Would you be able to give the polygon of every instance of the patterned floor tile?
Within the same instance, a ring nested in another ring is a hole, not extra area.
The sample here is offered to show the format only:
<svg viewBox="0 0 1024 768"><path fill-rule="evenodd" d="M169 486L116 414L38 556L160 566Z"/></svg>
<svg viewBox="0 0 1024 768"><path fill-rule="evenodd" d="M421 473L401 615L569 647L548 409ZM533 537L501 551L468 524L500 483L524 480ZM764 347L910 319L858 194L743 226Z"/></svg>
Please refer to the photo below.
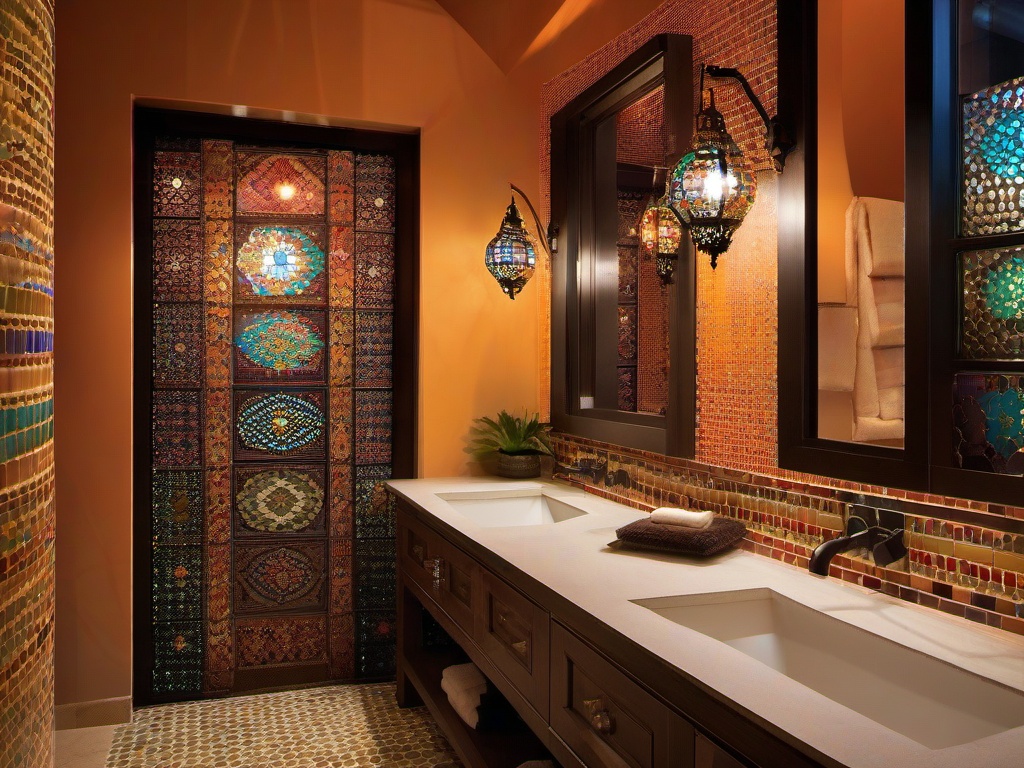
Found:
<svg viewBox="0 0 1024 768"><path fill-rule="evenodd" d="M133 723L118 727L107 762L107 768L342 768L381 766L388 768L461 768L458 760L425 708L399 709L396 704L394 684L377 684L322 687L288 692L155 706L135 711Z"/></svg>

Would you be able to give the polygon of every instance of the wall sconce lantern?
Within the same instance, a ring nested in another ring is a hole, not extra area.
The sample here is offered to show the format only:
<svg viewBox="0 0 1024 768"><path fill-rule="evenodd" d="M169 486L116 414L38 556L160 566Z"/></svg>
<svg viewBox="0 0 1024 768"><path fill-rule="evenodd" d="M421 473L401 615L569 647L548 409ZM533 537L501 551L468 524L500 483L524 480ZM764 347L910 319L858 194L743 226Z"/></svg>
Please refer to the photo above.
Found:
<svg viewBox="0 0 1024 768"><path fill-rule="evenodd" d="M648 253L655 255L655 268L664 286L674 283L674 273L678 258L678 250L682 237L682 228L678 217L669 204L667 189L666 194L656 200L652 199L642 216L640 227L640 239Z"/></svg>
<svg viewBox="0 0 1024 768"><path fill-rule="evenodd" d="M767 135L766 144L777 172L781 172L785 158L795 147L787 132L781 129L776 119L770 119L744 77L736 69L711 66L702 67L700 80L701 108L696 117L696 127L692 149L680 161L671 174L669 195L670 205L690 233L695 246L710 255L712 268L717 267L717 258L729 248L734 233L745 217L756 197L756 182L751 164L728 132L723 115L715 108L714 91L709 88L709 102L704 102L704 75L737 79L766 125Z"/></svg>
<svg viewBox="0 0 1024 768"><path fill-rule="evenodd" d="M514 185L510 185L513 194L498 232L486 247L485 256L485 266L498 282L503 292L513 300L533 275L535 270L537 242L527 229L515 201L515 193L519 194L529 208L538 231L542 230L535 210L525 193ZM542 242L544 251L550 258L551 250L547 242Z"/></svg>

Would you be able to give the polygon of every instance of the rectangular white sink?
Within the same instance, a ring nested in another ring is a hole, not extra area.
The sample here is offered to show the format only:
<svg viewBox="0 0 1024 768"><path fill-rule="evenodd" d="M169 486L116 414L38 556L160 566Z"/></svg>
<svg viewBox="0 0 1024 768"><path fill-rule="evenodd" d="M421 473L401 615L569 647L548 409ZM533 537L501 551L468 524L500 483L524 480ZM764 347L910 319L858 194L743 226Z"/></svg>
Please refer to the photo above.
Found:
<svg viewBox="0 0 1024 768"><path fill-rule="evenodd" d="M587 514L586 510L543 492L544 488L538 487L522 489L455 492L438 494L439 498L444 500L457 512L483 527L503 527L545 525L554 524Z"/></svg>
<svg viewBox="0 0 1024 768"><path fill-rule="evenodd" d="M971 742L1024 725L1024 694L815 610L765 588L686 596L644 599L632 601L673 622L718 640L817 692L930 749L940 749Z"/></svg>

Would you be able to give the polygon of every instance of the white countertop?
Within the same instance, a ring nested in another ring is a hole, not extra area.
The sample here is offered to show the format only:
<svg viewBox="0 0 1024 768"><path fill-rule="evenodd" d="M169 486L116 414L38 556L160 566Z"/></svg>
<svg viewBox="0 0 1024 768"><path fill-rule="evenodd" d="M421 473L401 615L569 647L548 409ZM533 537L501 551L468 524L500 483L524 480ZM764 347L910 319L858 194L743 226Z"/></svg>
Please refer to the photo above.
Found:
<svg viewBox="0 0 1024 768"><path fill-rule="evenodd" d="M705 686L718 697L733 702L783 738L787 734L850 768L1021 768L1024 764L1024 725L971 743L932 750L826 697L713 638L669 621L630 600L766 587L821 612L1024 693L1024 638L826 577L818 577L768 558L738 550L704 561L650 553L609 550L617 528L646 514L561 483L503 480L495 478L448 478L390 481L391 487L400 495L489 550ZM542 485L548 495L580 500L590 513L553 525L482 528L438 497L438 493L519 488Z"/></svg>

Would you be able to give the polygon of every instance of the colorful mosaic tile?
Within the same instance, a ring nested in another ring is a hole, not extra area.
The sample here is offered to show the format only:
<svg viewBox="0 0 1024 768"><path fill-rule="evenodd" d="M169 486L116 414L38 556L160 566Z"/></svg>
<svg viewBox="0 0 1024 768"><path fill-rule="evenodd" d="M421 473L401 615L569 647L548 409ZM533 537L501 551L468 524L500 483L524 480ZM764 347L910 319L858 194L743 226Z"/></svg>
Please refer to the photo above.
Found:
<svg viewBox="0 0 1024 768"><path fill-rule="evenodd" d="M53 440L53 399L51 391L18 397L8 397L0 398L0 464L34 452Z"/></svg>
<svg viewBox="0 0 1024 768"><path fill-rule="evenodd" d="M322 303L326 298L325 292L326 280L324 245L324 231L322 227L272 225L268 224L239 229L235 266L237 270L236 287L240 297L249 299Z"/></svg>
<svg viewBox="0 0 1024 768"><path fill-rule="evenodd" d="M1018 231L1024 227L1021 190L1024 173L1024 142L1020 125L1024 119L1024 76L995 85L964 98L962 109L962 170L963 186L962 231L965 236L988 235Z"/></svg>
<svg viewBox="0 0 1024 768"><path fill-rule="evenodd" d="M638 295L638 248L634 246L629 247L619 246L618 251L618 303L635 303Z"/></svg>
<svg viewBox="0 0 1024 768"><path fill-rule="evenodd" d="M154 694L179 694L198 693L202 691L203 675L203 631L201 621L184 621L182 622L160 622L153 625L153 655L152 690Z"/></svg>
<svg viewBox="0 0 1024 768"><path fill-rule="evenodd" d="M382 539L365 539L356 541L355 560L355 598L357 610L389 610L395 605L396 593L396 552L394 540Z"/></svg>
<svg viewBox="0 0 1024 768"><path fill-rule="evenodd" d="M232 340L231 336L232 316L231 309L226 306L213 306L208 303L206 309L206 384L212 387L226 387L231 385Z"/></svg>
<svg viewBox="0 0 1024 768"><path fill-rule="evenodd" d="M387 643L394 643L396 639L396 611L365 611L356 614L356 635L358 644Z"/></svg>
<svg viewBox="0 0 1024 768"><path fill-rule="evenodd" d="M237 391L235 404L236 456L240 458L262 458L276 456L302 458L323 458L325 445L325 404L323 390L295 391Z"/></svg>
<svg viewBox="0 0 1024 768"><path fill-rule="evenodd" d="M390 466L360 466L356 468L355 491L355 530L357 538L393 538L395 534L395 516L394 499L386 490L384 484L392 475Z"/></svg>
<svg viewBox="0 0 1024 768"><path fill-rule="evenodd" d="M354 625L352 612L347 614L330 617L330 673L333 680L351 680L355 678L355 658Z"/></svg>
<svg viewBox="0 0 1024 768"><path fill-rule="evenodd" d="M236 628L237 662L239 667L250 667L315 662L327 662L326 616L298 617L253 619L238 619Z"/></svg>
<svg viewBox="0 0 1024 768"><path fill-rule="evenodd" d="M232 142L220 140L202 140L203 162L203 204L205 217L209 219L230 219L233 213L234 179L234 156Z"/></svg>
<svg viewBox="0 0 1024 768"><path fill-rule="evenodd" d="M330 335L329 384L333 387L351 387L354 361L354 316L352 312L341 310L331 310L330 315Z"/></svg>
<svg viewBox="0 0 1024 768"><path fill-rule="evenodd" d="M199 303L182 304L153 304L153 378L155 386L178 387L197 387L201 385L204 368L204 328L203 305Z"/></svg>
<svg viewBox="0 0 1024 768"><path fill-rule="evenodd" d="M335 540L331 542L331 561L329 611L332 615L352 613L353 605L353 567L352 544L350 537L343 540Z"/></svg>
<svg viewBox="0 0 1024 768"><path fill-rule="evenodd" d="M633 412L637 411L637 391L636 382L637 370L635 366L621 366L617 368L617 406L618 410Z"/></svg>
<svg viewBox="0 0 1024 768"><path fill-rule="evenodd" d="M246 468L236 470L236 486L235 505L240 526L237 533L290 533L323 531L325 527L325 480L323 467L276 467L256 469Z"/></svg>
<svg viewBox="0 0 1024 768"><path fill-rule="evenodd" d="M164 219L153 221L153 300L158 302L167 301L201 301L203 280L202 260L203 252L203 229L201 221L182 219Z"/></svg>
<svg viewBox="0 0 1024 768"><path fill-rule="evenodd" d="M153 467L184 467L199 466L202 457L201 394L198 390L158 390L153 392Z"/></svg>
<svg viewBox="0 0 1024 768"><path fill-rule="evenodd" d="M234 343L235 353L235 380L239 382L268 382L280 384L290 381L324 383L327 333L325 312L290 310L267 310L256 312L241 312L236 315Z"/></svg>
<svg viewBox="0 0 1024 768"><path fill-rule="evenodd" d="M285 545L235 545L235 573L234 606L236 613L245 613L288 610L315 610L324 608L326 597L327 556L325 543L298 543Z"/></svg>
<svg viewBox="0 0 1024 768"><path fill-rule="evenodd" d="M351 389L335 387L330 390L331 447L330 452L330 459L334 467L346 467L351 464L353 452L353 394Z"/></svg>
<svg viewBox="0 0 1024 768"><path fill-rule="evenodd" d="M215 688L230 688L232 675L235 668L235 654L234 631L231 611L232 601L232 548L230 544L211 544L206 547L206 587L207 605L206 630L206 672L217 680L217 684L208 687Z"/></svg>
<svg viewBox="0 0 1024 768"><path fill-rule="evenodd" d="M635 362L637 357L637 306L620 306L618 308L618 356L621 363Z"/></svg>
<svg viewBox="0 0 1024 768"><path fill-rule="evenodd" d="M206 392L205 429L205 460L207 465L224 466L229 463L231 456L231 390L227 388L207 388Z"/></svg>
<svg viewBox="0 0 1024 768"><path fill-rule="evenodd" d="M355 384L359 387L368 387L387 388L391 386L392 380L393 350L393 314L389 312L370 312L358 311L355 316Z"/></svg>
<svg viewBox="0 0 1024 768"><path fill-rule="evenodd" d="M461 764L424 707L398 709L394 684L334 686L143 708L134 713L132 723L117 728L107 765L111 768L153 768L153 754L168 765L249 768L256 766L279 766L283 768L367 768L372 765L387 768L460 768ZM343 679L354 677L338 669L333 676ZM321 723L344 723L344 728L324 727ZM338 634L346 631L338 620Z"/></svg>
<svg viewBox="0 0 1024 768"><path fill-rule="evenodd" d="M196 471L154 471L152 477L152 534L154 542L161 544L199 544L203 533L204 498L202 472Z"/></svg>
<svg viewBox="0 0 1024 768"><path fill-rule="evenodd" d="M350 309L354 307L355 285L355 279L354 275L355 267L355 238L354 231L349 227L331 226L330 231L330 250L329 261L330 277L329 300L331 307L337 309Z"/></svg>
<svg viewBox="0 0 1024 768"><path fill-rule="evenodd" d="M329 513L329 529L331 537L337 540L351 540L353 531L353 471L350 463L334 463L331 467L331 499Z"/></svg>
<svg viewBox="0 0 1024 768"><path fill-rule="evenodd" d="M323 216L325 211L326 173L326 158L322 155L296 155L276 153L248 152L238 152L236 156L237 188L236 193L236 213L249 215Z"/></svg>
<svg viewBox="0 0 1024 768"><path fill-rule="evenodd" d="M361 679L370 679L389 678L394 676L396 667L396 648L394 644L383 644L363 645L357 644L357 676Z"/></svg>
<svg viewBox="0 0 1024 768"><path fill-rule="evenodd" d="M232 501L231 472L227 466L208 466L205 473L206 479L206 541L210 544L221 544L229 542L231 537L231 517Z"/></svg>
<svg viewBox="0 0 1024 768"><path fill-rule="evenodd" d="M390 464L392 453L392 393L386 390L356 390L355 395L355 464Z"/></svg>
<svg viewBox="0 0 1024 768"><path fill-rule="evenodd" d="M328 193L329 221L333 224L337 224L352 227L354 219L354 160L352 152L342 151L329 151L328 156Z"/></svg>
<svg viewBox="0 0 1024 768"><path fill-rule="evenodd" d="M152 594L152 618L153 622L189 620L198 620L202 619L203 595L203 568L202 547L195 545L155 545L152 550L153 569Z"/></svg>
<svg viewBox="0 0 1024 768"><path fill-rule="evenodd" d="M955 375L954 388L954 460L959 467L978 471L1015 474L1024 474L1024 380L1024 376L1009 376L993 374L963 374Z"/></svg>
<svg viewBox="0 0 1024 768"><path fill-rule="evenodd" d="M382 155L357 155L355 173L356 185L355 226L358 231L393 231L395 224L395 166L393 158Z"/></svg>
<svg viewBox="0 0 1024 768"><path fill-rule="evenodd" d="M204 296L207 301L224 306L232 301L232 280L233 242L235 229L232 221L222 221L207 219L205 223L204 238Z"/></svg>
<svg viewBox="0 0 1024 768"><path fill-rule="evenodd" d="M355 236L355 285L356 307L362 309L390 309L393 302L395 271L394 236L389 234L357 232Z"/></svg>
<svg viewBox="0 0 1024 768"><path fill-rule="evenodd" d="M154 136L153 143L154 149L164 151L200 152L202 145L200 140L193 137L167 134Z"/></svg>
<svg viewBox="0 0 1024 768"><path fill-rule="evenodd" d="M970 359L1019 359L1024 357L1024 248L1018 247L961 253L960 258L963 302L961 307L962 355Z"/></svg>
<svg viewBox="0 0 1024 768"><path fill-rule="evenodd" d="M198 152L164 152L158 151L154 153L153 178L153 215L158 217L197 218L201 215L202 185L200 176L201 156Z"/></svg>

